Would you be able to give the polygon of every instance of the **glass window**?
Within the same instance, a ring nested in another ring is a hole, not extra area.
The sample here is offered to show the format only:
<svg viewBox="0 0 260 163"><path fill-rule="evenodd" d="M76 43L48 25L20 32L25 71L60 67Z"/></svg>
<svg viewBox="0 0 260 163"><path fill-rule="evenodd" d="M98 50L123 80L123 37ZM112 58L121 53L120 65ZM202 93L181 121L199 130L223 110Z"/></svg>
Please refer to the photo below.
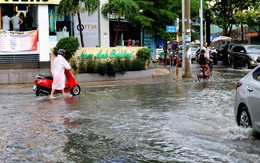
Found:
<svg viewBox="0 0 260 163"><path fill-rule="evenodd" d="M254 79L260 81L260 67L254 71L253 74L252 74Z"/></svg>

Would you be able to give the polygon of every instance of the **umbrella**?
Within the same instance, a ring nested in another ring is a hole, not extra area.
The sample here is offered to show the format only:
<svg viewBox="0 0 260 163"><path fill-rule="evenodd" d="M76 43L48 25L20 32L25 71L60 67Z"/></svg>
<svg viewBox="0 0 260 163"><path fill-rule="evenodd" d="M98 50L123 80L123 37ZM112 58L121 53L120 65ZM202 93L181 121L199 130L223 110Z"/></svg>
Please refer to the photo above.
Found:
<svg viewBox="0 0 260 163"><path fill-rule="evenodd" d="M213 43L220 41L231 41L232 38L227 36L220 36L215 38L212 40L212 44Z"/></svg>

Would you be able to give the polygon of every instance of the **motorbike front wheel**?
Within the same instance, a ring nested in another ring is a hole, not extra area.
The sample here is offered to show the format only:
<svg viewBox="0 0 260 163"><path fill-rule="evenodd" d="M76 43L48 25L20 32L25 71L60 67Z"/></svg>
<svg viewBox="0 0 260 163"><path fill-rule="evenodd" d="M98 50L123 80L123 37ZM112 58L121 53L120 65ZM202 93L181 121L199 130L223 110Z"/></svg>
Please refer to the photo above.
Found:
<svg viewBox="0 0 260 163"><path fill-rule="evenodd" d="M37 88L36 91L36 96L48 96L50 93L51 92L47 90L42 88Z"/></svg>
<svg viewBox="0 0 260 163"><path fill-rule="evenodd" d="M81 91L81 89L79 85L77 85L73 87L70 92L73 96L79 95Z"/></svg>

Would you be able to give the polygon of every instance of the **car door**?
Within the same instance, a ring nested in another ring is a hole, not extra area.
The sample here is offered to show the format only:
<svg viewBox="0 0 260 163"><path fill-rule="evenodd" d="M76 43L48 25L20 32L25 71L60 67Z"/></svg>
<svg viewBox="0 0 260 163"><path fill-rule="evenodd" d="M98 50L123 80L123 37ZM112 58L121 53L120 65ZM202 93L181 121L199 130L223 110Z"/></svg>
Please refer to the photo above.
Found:
<svg viewBox="0 0 260 163"><path fill-rule="evenodd" d="M236 51L236 64L239 66L244 66L245 62L246 62L245 49L243 46L237 46Z"/></svg>
<svg viewBox="0 0 260 163"><path fill-rule="evenodd" d="M256 126L260 126L260 108L259 110L260 102L260 67L259 67L253 71L252 76L248 78L246 88L246 94L248 107L251 117L252 121L256 122L258 125Z"/></svg>
<svg viewBox="0 0 260 163"><path fill-rule="evenodd" d="M230 55L232 61L233 61L236 66L239 65L240 61L239 60L240 51L239 53L240 49L240 47L238 46L234 46L232 49L231 57Z"/></svg>

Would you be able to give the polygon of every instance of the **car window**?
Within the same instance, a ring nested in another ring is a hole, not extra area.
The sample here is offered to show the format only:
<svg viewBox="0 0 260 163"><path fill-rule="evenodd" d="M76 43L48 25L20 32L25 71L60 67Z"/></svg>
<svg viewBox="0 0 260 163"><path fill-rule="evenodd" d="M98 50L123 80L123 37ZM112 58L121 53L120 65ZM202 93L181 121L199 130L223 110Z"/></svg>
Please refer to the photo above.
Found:
<svg viewBox="0 0 260 163"><path fill-rule="evenodd" d="M254 74L252 74L254 79L260 81L260 67L256 69L253 73Z"/></svg>
<svg viewBox="0 0 260 163"><path fill-rule="evenodd" d="M247 48L247 52L250 53L258 53L260 50L260 46L248 46Z"/></svg>
<svg viewBox="0 0 260 163"><path fill-rule="evenodd" d="M234 48L233 46L233 51L236 52L240 52L242 49L243 48L239 46L235 46Z"/></svg>

